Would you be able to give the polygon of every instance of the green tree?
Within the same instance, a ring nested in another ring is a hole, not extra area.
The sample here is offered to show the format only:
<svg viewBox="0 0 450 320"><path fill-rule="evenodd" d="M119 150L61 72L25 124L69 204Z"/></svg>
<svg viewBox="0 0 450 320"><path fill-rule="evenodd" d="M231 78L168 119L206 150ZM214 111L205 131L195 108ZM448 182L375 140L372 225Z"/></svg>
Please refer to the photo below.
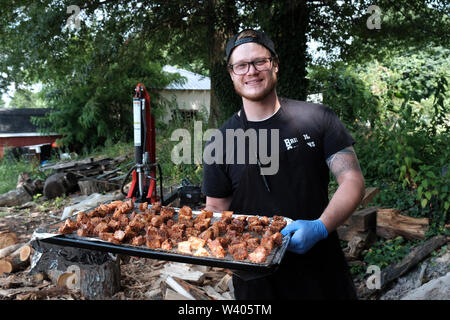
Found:
<svg viewBox="0 0 450 320"><path fill-rule="evenodd" d="M38 92L34 92L30 90L26 89L19 89L14 92L14 94L9 104L9 107L14 108L46 108L47 106L44 100L43 100Z"/></svg>

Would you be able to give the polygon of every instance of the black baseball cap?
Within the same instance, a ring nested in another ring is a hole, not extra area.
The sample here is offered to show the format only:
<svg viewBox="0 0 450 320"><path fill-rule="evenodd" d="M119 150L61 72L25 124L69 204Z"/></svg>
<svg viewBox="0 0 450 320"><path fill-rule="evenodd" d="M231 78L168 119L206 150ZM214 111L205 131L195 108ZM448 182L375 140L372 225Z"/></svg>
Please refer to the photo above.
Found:
<svg viewBox="0 0 450 320"><path fill-rule="evenodd" d="M275 50L273 41L262 31L259 31L251 29L246 29L236 34L227 42L226 49L226 62L228 63L229 59L234 48L240 45L245 43L254 42L259 44L265 47L270 51L273 56L277 57ZM238 40L237 39L242 33L250 30L252 35L246 36Z"/></svg>

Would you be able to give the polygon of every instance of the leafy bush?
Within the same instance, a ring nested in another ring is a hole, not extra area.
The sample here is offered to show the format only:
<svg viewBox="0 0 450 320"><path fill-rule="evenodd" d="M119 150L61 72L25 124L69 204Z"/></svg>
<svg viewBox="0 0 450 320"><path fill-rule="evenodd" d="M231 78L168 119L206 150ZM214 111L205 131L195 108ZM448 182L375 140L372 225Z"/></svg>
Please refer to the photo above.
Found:
<svg viewBox="0 0 450 320"><path fill-rule="evenodd" d="M355 147L367 185L380 186L381 192L376 200L380 205L397 207L409 215L430 218L432 227L429 235L443 232L450 205L449 179L448 166L450 162L450 152L448 148L450 141L450 130L448 82L450 78L450 50L438 47L427 50L391 57L383 61L376 61L356 66L339 63L328 69L321 67L310 67L311 88L310 92L323 92L324 102L335 110L357 141Z"/></svg>

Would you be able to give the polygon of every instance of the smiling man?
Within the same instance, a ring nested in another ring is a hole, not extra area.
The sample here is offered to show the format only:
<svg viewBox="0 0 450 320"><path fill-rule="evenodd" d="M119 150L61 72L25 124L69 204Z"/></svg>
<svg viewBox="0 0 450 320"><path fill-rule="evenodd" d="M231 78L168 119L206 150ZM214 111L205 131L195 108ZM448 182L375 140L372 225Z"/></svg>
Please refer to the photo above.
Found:
<svg viewBox="0 0 450 320"><path fill-rule="evenodd" d="M278 171L270 175L263 175L261 162L233 163L221 161L210 164L204 163L203 192L206 196L206 209L218 212L229 210L239 214L256 214L260 216L281 215L295 220L281 231L283 235L291 237L287 253L278 269L272 274L234 272L233 281L236 299L356 299L355 289L335 229L346 221L359 204L364 194L364 181L353 146L355 142L336 115L326 106L278 97L276 89L279 62L273 43L267 35L260 31L244 30L231 38L226 47L226 57L230 76L236 91L242 98L242 108L219 129L225 135L226 130L254 130L258 133L255 146L246 150L256 150L257 158L262 148L278 157ZM340 185L330 201L328 198L328 187L330 170ZM259 138L260 133L266 131L270 134L276 132L279 141L274 145L271 140ZM224 149L224 158L229 153L235 154L234 150ZM247 154L245 159L250 159L251 155Z"/></svg>

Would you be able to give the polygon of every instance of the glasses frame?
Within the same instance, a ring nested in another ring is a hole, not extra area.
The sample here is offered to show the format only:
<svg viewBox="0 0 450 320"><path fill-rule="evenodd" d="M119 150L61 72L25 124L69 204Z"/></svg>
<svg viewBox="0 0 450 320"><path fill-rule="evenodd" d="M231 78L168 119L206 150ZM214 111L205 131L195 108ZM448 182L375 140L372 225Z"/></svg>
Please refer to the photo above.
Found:
<svg viewBox="0 0 450 320"><path fill-rule="evenodd" d="M234 69L234 65L239 64L243 64L244 62L242 62L234 64L229 64L228 68L229 67L232 70L234 74L240 76L240 75L244 75L249 72L250 66L251 65L258 71L265 71L270 70L273 66L273 62L274 58L272 55L271 57L259 58L255 60L249 62L245 62L246 65L247 65L247 69L246 72L237 74ZM268 59L270 62L270 68L262 70L260 70L256 67L255 62L262 60L264 59Z"/></svg>

